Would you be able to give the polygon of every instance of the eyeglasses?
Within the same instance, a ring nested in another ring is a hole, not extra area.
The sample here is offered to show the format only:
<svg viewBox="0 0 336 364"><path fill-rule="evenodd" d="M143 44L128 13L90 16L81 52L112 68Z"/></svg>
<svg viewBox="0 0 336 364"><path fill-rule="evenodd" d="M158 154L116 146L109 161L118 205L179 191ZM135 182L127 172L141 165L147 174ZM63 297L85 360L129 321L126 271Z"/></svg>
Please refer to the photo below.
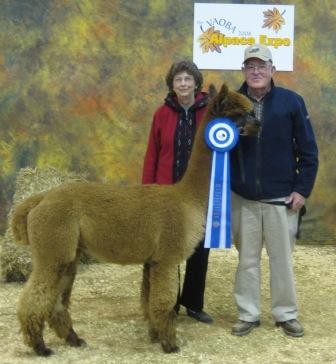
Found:
<svg viewBox="0 0 336 364"><path fill-rule="evenodd" d="M177 84L180 84L184 82L185 83L190 83L194 81L194 77L193 76L189 76L181 77L183 76L178 76L173 79L173 82Z"/></svg>
<svg viewBox="0 0 336 364"><path fill-rule="evenodd" d="M248 73L253 73L255 71L257 72L264 73L268 70L269 66L269 64L265 63L266 64L256 65L249 64L244 67L244 70Z"/></svg>

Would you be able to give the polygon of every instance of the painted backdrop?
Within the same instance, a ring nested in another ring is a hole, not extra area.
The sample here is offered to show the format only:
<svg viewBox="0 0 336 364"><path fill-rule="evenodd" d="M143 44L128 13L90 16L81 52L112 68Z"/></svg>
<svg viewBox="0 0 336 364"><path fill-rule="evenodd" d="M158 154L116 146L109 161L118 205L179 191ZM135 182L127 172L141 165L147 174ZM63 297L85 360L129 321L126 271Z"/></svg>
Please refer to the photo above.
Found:
<svg viewBox="0 0 336 364"><path fill-rule="evenodd" d="M64 170L87 173L90 179L120 184L139 183L142 165L152 114L165 97L166 91L164 79L171 62L185 58L192 59L193 23L194 1L188 0L1 0L0 5L0 233L4 233L7 213L11 204L16 172L23 167L42 167L50 165ZM280 72L274 77L277 83L294 89L304 97L311 114L320 150L320 167L315 190L308 203L308 214L304 221L302 243L335 244L335 205L336 168L335 123L336 108L335 95L336 4L334 0L293 0L289 2L295 5L295 35L294 72ZM241 80L240 71L205 71L204 75L206 82L205 87L212 83L219 87L224 80L233 88L237 88ZM287 4L282 1L219 1L225 3Z"/></svg>

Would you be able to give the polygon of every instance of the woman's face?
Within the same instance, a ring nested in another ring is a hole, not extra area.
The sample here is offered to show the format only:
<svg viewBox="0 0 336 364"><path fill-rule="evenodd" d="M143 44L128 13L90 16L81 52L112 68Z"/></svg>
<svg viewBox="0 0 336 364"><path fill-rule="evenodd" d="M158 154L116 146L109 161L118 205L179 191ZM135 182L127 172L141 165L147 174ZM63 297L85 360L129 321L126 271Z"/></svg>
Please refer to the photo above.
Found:
<svg viewBox="0 0 336 364"><path fill-rule="evenodd" d="M174 76L173 81L173 89L176 94L178 99L182 98L193 97L195 92L196 84L195 80L193 76L184 71L179 73L178 73Z"/></svg>

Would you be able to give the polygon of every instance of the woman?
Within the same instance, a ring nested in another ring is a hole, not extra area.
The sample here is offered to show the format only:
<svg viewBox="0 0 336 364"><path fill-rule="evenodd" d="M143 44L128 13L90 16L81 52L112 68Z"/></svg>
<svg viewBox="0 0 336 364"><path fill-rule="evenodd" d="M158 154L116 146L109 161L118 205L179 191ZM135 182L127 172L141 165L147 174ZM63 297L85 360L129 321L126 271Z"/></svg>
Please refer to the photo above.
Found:
<svg viewBox="0 0 336 364"><path fill-rule="evenodd" d="M166 81L169 91L163 105L158 108L154 115L144 162L142 183L147 184L174 184L182 178L186 170L191 152L196 130L205 112L208 101L208 95L202 91L203 78L195 63L188 61L181 61L172 65L166 76ZM205 241L201 241L192 256L187 260L185 276L182 293L178 295L176 310L178 312L180 304L186 307L187 314L200 322L212 323L212 319L207 313L203 311L205 284L208 262L209 250L203 247Z"/></svg>

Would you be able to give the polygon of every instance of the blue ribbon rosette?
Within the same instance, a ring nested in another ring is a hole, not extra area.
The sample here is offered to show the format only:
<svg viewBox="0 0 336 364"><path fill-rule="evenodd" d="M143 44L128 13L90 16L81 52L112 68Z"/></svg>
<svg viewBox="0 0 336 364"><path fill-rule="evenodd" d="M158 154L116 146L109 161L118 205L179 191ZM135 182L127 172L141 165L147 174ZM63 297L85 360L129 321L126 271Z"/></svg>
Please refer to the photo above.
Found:
<svg viewBox="0 0 336 364"><path fill-rule="evenodd" d="M239 132L233 121L227 118L216 118L209 122L205 130L205 139L208 146L213 150L211 176L208 208L205 239L204 247L209 248L231 248L231 202L230 179L230 164L229 151L237 144L239 137Z"/></svg>

